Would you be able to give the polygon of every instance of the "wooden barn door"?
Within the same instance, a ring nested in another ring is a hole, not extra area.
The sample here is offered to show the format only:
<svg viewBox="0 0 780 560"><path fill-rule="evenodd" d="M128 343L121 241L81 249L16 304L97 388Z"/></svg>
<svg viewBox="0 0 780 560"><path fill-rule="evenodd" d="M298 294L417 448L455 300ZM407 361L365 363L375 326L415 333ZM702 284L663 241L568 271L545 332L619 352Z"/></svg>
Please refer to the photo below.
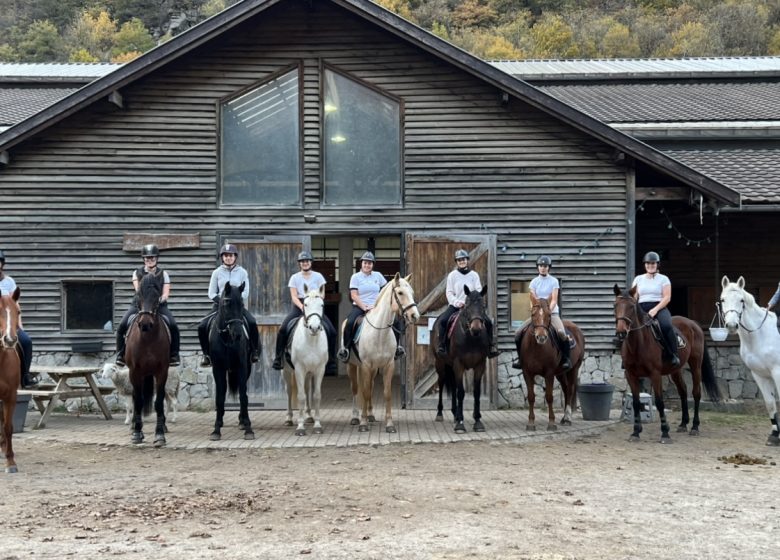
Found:
<svg viewBox="0 0 780 560"><path fill-rule="evenodd" d="M239 263L247 270L252 284L249 299L249 308L256 318L263 350L260 361L256 364L250 378L248 391L251 405L256 408L273 409L285 409L287 400L285 384L281 372L271 368L274 356L276 335L282 320L289 311L291 303L288 285L289 277L298 270L297 255L303 249L310 249L310 238L306 236L270 236L255 240L236 240L231 238L230 242L236 244L240 252Z"/></svg>
<svg viewBox="0 0 780 560"><path fill-rule="evenodd" d="M494 235L430 235L412 232L405 235L406 272L413 274L411 279L421 316L415 329L407 329L406 347L411 350L406 362L405 401L410 408L435 408L438 402L437 376L433 364L433 348L424 342L431 339L425 332L447 305L445 291L447 274L455 267L454 254L457 249L464 249L470 252L470 266L479 273L482 283L488 287L487 300L489 314L494 320L496 315L496 240ZM490 360L483 385L481 402L483 407L494 408L497 397L497 374L495 360ZM470 372L467 384L465 405L473 407ZM450 405L447 401L444 408L449 411Z"/></svg>

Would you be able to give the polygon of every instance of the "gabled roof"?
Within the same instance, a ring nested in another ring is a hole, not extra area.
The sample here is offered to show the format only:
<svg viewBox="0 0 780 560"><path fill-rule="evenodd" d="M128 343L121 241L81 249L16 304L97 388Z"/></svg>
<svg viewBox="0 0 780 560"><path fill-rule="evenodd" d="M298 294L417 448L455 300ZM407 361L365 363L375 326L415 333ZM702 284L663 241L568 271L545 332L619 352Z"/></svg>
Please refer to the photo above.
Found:
<svg viewBox="0 0 780 560"><path fill-rule="evenodd" d="M719 201L731 204L740 204L740 196L738 192L696 171L653 148L583 113L524 81L515 78L368 0L328 0L399 37L514 96L548 114L647 164ZM0 134L0 151L8 149L100 99L171 62L278 3L287 0L243 0L107 75L89 84L62 100Z"/></svg>

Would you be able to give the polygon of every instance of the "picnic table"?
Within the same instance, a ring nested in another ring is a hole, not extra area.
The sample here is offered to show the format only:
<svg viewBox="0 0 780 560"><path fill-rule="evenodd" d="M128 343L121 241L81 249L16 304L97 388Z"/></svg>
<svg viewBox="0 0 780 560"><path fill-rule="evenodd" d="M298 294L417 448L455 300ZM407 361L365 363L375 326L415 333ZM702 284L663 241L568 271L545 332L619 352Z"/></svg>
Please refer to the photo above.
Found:
<svg viewBox="0 0 780 560"><path fill-rule="evenodd" d="M96 383L93 375L99 370L92 366L84 367L31 365L31 373L46 374L53 380L54 384L41 384L31 389L20 389L17 393L30 395L41 414L41 418L32 429L41 429L45 427L51 413L58 404L70 398L92 397L96 401L106 420L110 420L112 416L103 398L103 394L109 394L115 390L113 386L101 386ZM79 382L80 379L86 383Z"/></svg>

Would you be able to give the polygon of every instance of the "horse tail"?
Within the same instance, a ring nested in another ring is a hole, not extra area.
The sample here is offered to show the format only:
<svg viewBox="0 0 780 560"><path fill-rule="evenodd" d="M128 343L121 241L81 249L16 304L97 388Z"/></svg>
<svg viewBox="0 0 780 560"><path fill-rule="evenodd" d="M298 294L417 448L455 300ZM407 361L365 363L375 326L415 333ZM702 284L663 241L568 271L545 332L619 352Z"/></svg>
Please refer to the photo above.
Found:
<svg viewBox="0 0 780 560"><path fill-rule="evenodd" d="M708 395L713 402L719 402L722 398L716 378L713 366L710 359L706 344L706 342L703 346L702 375L702 380L706 391Z"/></svg>
<svg viewBox="0 0 780 560"><path fill-rule="evenodd" d="M154 404L155 382L155 376L150 375L145 377L143 381L142 391L143 405L143 415L148 416L152 411Z"/></svg>
<svg viewBox="0 0 780 560"><path fill-rule="evenodd" d="M445 364L444 371L444 383L447 393L450 397L455 394L456 387L455 386L455 374L454 369L450 364Z"/></svg>
<svg viewBox="0 0 780 560"><path fill-rule="evenodd" d="M238 393L239 387L239 383L238 368L230 367L227 371L228 393L234 398Z"/></svg>

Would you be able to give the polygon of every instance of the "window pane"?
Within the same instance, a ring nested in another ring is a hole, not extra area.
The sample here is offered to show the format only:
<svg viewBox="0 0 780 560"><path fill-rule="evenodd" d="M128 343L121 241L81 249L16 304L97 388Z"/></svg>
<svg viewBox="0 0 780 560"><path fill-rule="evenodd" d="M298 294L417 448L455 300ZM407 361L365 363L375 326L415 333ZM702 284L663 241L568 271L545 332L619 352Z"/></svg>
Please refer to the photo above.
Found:
<svg viewBox="0 0 780 560"><path fill-rule="evenodd" d="M107 326L107 330L111 330L110 326L113 312L113 283L109 281L98 281L94 282L63 282L65 301L65 330L77 330L81 329L102 330Z"/></svg>
<svg viewBox="0 0 780 560"><path fill-rule="evenodd" d="M299 100L298 71L294 70L222 105L221 113L222 137L221 147L222 199L223 204L268 205L297 204L300 199Z"/></svg>
<svg viewBox="0 0 780 560"><path fill-rule="evenodd" d="M324 130L324 196L326 204L374 205L378 203L397 204L401 202L400 155L400 107L399 103L337 73L325 70Z"/></svg>

